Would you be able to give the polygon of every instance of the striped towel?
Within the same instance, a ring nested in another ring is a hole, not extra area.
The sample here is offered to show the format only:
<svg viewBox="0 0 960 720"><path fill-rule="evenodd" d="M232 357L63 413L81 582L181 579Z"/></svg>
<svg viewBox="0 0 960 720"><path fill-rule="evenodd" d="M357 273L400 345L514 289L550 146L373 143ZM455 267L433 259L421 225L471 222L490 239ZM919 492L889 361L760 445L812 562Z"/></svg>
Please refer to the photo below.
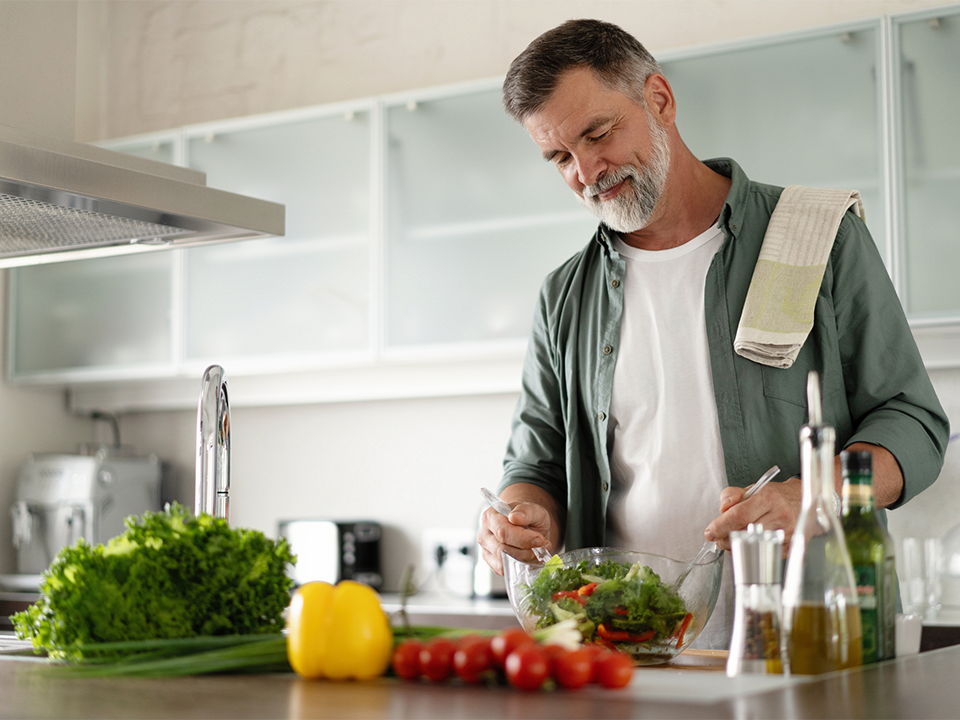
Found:
<svg viewBox="0 0 960 720"><path fill-rule="evenodd" d="M736 353L747 359L776 368L790 368L813 326L815 304L829 255L844 213L854 205L860 217L864 217L862 201L858 191L811 188L793 185L785 188L771 217L747 294L734 344Z"/></svg>

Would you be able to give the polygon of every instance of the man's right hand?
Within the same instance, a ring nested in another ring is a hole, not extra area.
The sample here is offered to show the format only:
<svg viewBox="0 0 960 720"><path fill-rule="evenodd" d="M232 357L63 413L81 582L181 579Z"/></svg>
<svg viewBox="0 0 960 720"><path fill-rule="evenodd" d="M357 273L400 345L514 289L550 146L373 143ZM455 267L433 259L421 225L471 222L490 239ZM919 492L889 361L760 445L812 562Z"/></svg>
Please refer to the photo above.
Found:
<svg viewBox="0 0 960 720"><path fill-rule="evenodd" d="M514 509L507 518L489 507L482 515L477 539L483 560L498 574L503 575L501 553L505 552L523 562L536 562L532 547L546 546L549 551L559 546L561 539L560 526L557 519L558 509L553 497L538 487L526 484L516 484L507 487L501 495L502 499Z"/></svg>

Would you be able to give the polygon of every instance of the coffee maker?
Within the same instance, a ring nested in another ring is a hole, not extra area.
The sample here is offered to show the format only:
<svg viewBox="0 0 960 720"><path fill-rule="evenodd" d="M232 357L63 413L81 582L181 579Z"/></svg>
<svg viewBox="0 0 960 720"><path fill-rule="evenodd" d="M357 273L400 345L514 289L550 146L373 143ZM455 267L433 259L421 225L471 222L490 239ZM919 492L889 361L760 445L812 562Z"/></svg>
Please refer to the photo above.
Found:
<svg viewBox="0 0 960 720"><path fill-rule="evenodd" d="M43 573L60 550L82 538L92 545L102 544L125 531L125 517L160 510L161 464L155 455L140 457L122 449L97 446L92 452L81 447L81 454L38 454L29 456L19 476L15 501L11 509L13 524L13 541L17 555L17 573L24 575Z"/></svg>

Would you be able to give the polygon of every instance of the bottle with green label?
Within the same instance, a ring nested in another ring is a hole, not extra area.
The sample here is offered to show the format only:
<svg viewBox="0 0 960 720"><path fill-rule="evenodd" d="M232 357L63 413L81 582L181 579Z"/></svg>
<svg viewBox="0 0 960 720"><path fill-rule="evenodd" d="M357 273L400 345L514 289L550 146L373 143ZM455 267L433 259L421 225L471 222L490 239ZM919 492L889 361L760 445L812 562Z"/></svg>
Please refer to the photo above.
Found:
<svg viewBox="0 0 960 720"><path fill-rule="evenodd" d="M842 524L856 579L859 599L863 637L863 663L870 663L895 657L895 621L896 603L894 555L893 541L876 514L873 486L872 457L870 452L845 452L840 454L843 477Z"/></svg>

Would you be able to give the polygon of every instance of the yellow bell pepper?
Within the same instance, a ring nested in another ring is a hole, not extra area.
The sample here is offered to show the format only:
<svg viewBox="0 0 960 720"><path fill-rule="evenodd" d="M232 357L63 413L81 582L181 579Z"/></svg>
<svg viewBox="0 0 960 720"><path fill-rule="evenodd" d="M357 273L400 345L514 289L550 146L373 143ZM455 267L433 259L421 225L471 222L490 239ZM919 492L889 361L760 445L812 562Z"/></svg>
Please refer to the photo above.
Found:
<svg viewBox="0 0 960 720"><path fill-rule="evenodd" d="M381 608L379 595L371 587L349 580L344 580L335 585L320 581L310 582L299 587L294 594L289 608L287 624L287 653L290 664L297 673L305 678L354 679L369 679L383 674L389 665L393 646L393 635L388 619Z"/></svg>

